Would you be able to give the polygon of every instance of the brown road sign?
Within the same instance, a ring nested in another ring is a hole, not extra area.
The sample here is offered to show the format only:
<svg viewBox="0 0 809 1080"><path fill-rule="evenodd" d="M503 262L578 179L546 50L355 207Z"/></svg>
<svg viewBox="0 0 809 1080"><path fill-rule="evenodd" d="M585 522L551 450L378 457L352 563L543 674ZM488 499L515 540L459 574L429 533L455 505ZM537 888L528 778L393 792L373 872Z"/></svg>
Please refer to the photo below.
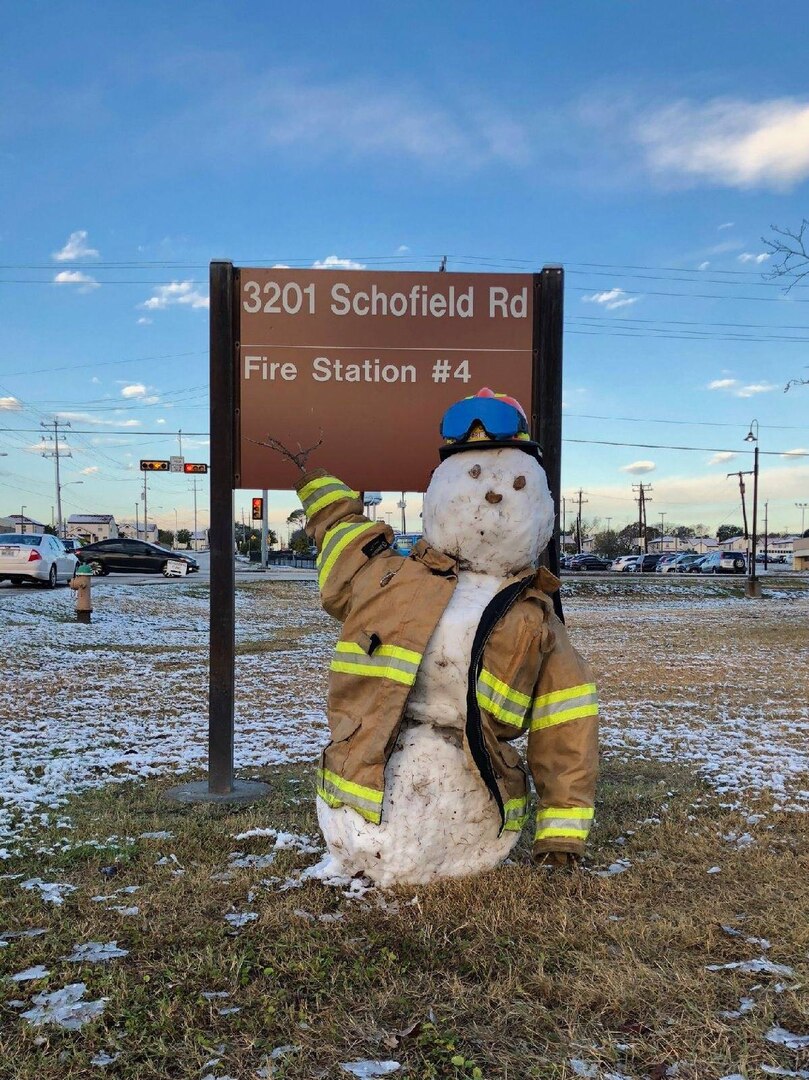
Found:
<svg viewBox="0 0 809 1080"><path fill-rule="evenodd" d="M259 270L242 268L236 274L238 393L240 406L235 488L292 489L299 475L294 467L275 452L259 444L269 436L292 448L324 442L309 458L310 467L322 465L357 489L424 491L438 459L440 417L450 404L485 387L514 396L531 412L534 297L532 275L380 271Z"/></svg>

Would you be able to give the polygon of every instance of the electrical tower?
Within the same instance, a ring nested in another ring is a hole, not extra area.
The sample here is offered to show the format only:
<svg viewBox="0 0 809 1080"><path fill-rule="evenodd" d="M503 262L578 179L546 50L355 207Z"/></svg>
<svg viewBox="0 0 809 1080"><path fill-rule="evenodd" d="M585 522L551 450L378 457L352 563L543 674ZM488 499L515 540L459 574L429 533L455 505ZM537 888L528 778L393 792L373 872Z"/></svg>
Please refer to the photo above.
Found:
<svg viewBox="0 0 809 1080"><path fill-rule="evenodd" d="M653 489L651 484L644 485L641 481L638 485L632 485L633 491L638 493L635 500L638 504L639 553L643 554L648 552L647 517L646 514L647 504L653 501L648 495Z"/></svg>

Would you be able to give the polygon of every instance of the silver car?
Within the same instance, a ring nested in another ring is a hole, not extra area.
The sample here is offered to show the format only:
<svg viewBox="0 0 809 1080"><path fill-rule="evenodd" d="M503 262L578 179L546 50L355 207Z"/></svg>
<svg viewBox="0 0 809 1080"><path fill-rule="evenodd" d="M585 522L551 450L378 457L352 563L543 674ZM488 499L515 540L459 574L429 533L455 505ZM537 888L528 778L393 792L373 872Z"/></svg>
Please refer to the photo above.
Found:
<svg viewBox="0 0 809 1080"><path fill-rule="evenodd" d="M21 584L26 581L35 582L47 587L55 587L59 581L67 582L73 577L77 561L76 556L67 552L59 539L49 534L37 534L8 533L0 535L0 583L7 580L14 584Z"/></svg>

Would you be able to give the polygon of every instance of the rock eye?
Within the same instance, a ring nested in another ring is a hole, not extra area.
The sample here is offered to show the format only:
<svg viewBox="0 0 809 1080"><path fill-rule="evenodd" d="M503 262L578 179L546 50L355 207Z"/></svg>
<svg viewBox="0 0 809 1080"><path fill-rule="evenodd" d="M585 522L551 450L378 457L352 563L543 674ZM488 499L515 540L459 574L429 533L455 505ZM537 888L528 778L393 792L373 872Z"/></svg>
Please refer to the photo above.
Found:
<svg viewBox="0 0 809 1080"><path fill-rule="evenodd" d="M521 475L514 479L513 484L513 488L516 490L520 490L525 487L526 483L526 478Z"/></svg>
<svg viewBox="0 0 809 1080"><path fill-rule="evenodd" d="M473 478L477 479L481 473L481 467L476 463L469 471L469 475Z"/></svg>

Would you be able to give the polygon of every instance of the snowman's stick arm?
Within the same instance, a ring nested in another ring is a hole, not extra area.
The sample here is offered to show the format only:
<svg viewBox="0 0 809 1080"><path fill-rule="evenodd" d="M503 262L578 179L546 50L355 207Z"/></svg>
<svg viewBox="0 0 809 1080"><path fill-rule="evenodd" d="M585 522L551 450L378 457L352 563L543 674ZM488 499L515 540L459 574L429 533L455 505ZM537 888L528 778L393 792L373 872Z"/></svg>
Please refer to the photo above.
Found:
<svg viewBox="0 0 809 1080"><path fill-rule="evenodd" d="M306 473L306 465L309 455L321 446L323 442L323 432L321 428L319 440L313 445L305 450L299 442L297 452L292 451L285 445L268 434L265 440L248 440L273 450L285 457L299 468L302 473Z"/></svg>

